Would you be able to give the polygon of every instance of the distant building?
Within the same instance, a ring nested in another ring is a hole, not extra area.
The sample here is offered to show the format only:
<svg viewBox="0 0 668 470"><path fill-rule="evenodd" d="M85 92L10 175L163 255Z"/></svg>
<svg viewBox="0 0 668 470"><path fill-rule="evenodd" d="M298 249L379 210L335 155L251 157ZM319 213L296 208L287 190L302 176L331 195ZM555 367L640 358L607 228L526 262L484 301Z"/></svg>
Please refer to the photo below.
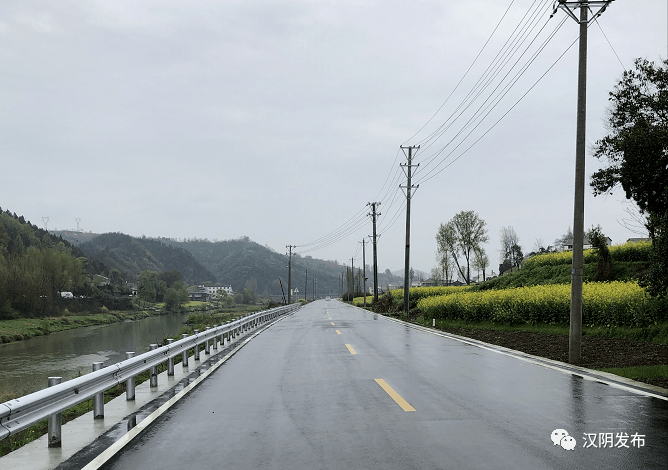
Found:
<svg viewBox="0 0 668 470"><path fill-rule="evenodd" d="M199 286L200 288L204 288L210 297L211 296L217 295L223 292L227 294L232 295L233 293L231 285L227 286L215 285L217 286Z"/></svg>
<svg viewBox="0 0 668 470"><path fill-rule="evenodd" d="M561 247L561 251L573 251L573 242L572 238L570 239L566 239ZM584 250L593 248L592 244L588 237L585 236L583 239L583 248ZM606 237L607 246L610 246L612 243L612 238Z"/></svg>
<svg viewBox="0 0 668 470"><path fill-rule="evenodd" d="M191 301L207 301L211 298L205 286L191 286L187 288L187 290Z"/></svg>
<svg viewBox="0 0 668 470"><path fill-rule="evenodd" d="M638 237L634 238L629 238L625 241L628 243L647 242L651 242L651 238L645 237Z"/></svg>

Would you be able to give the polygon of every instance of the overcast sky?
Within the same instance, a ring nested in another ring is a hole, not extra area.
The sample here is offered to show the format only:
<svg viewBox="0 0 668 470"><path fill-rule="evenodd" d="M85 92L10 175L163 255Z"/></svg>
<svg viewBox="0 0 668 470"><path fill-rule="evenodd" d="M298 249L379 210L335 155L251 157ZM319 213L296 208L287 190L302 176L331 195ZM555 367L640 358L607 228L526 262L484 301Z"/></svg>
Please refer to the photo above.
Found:
<svg viewBox="0 0 668 470"><path fill-rule="evenodd" d="M552 0L337 1L333 0L254 1L51 1L5 0L0 3L0 205L43 227L42 217L49 217L48 229L75 229L78 217L82 231L115 232L152 237L230 239L244 236L283 253L288 243L312 257L345 261L362 255L358 243L372 231L365 204L380 200L378 260L380 270L404 268L405 199L398 186L406 182L398 163L407 161L399 145L423 144L415 157L417 190L411 204L411 266L428 272L435 264L436 230L460 211L474 210L486 221L491 241L486 246L494 270L498 272L500 228L513 226L526 253L541 238L547 246L573 225L573 208L578 44L557 60L578 37L578 25L561 10L550 20ZM637 56L657 61L667 58L667 2L663 0L616 0L589 30L587 139L590 146L603 136L608 93ZM618 223L626 217L623 191L595 199L587 186L585 227L599 224L615 244L636 235ZM482 121L469 121L499 97L511 79L565 19L537 58ZM510 39L512 53L498 55L518 24L523 39ZM309 244L341 228L325 241L338 241L313 252ZM588 176L600 166L589 150L586 163ZM505 59L493 75L484 73L497 57ZM491 78L486 87L473 88L484 76ZM461 117L447 121L463 102ZM438 139L428 137L446 122ZM463 101L472 89L475 100Z"/></svg>

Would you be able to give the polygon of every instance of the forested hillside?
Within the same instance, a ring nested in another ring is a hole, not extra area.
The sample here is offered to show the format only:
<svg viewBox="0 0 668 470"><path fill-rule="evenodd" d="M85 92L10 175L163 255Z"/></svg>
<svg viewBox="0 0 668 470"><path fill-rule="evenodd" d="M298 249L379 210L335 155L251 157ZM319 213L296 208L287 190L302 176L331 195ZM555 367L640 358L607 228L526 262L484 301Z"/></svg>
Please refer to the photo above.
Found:
<svg viewBox="0 0 668 470"><path fill-rule="evenodd" d="M120 233L108 233L97 236L88 242L82 243L79 247L86 256L98 258L110 269L114 268L120 271L125 280L135 282L142 271L153 271L158 273L166 271L177 270L181 273L185 282L189 284L200 284L206 282L216 282L216 275L206 268L195 259L190 252L181 247L171 245L162 240L144 237L138 238Z"/></svg>
<svg viewBox="0 0 668 470"><path fill-rule="evenodd" d="M82 252L65 241L32 224L14 213L0 210L0 319L9 318L17 314L28 315L46 315L58 310L61 299L59 291L71 291L80 294L91 294L86 275L104 271L104 266L96 260L86 260Z"/></svg>
<svg viewBox="0 0 668 470"><path fill-rule="evenodd" d="M283 283L283 288L287 290L288 272L288 257L284 254L276 252L251 240L247 236L238 239L212 242L207 240L196 239L179 242L168 240L164 241L189 250L199 262L216 275L219 283L232 285L233 291L239 291L245 287L251 287L260 295L281 295L280 277ZM313 292L313 279L315 275L317 285L316 290L319 295L338 295L339 289L338 277L344 268L335 262L293 256L292 271L293 289L298 288L300 297L304 293L306 270L308 268L308 293L310 298Z"/></svg>

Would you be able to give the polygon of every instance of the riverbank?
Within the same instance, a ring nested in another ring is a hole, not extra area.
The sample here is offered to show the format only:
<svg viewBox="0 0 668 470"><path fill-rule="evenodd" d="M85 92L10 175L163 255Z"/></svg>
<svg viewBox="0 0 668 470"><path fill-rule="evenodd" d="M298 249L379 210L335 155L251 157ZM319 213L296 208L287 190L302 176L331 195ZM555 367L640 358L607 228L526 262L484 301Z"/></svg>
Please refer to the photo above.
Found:
<svg viewBox="0 0 668 470"><path fill-rule="evenodd" d="M111 311L102 306L101 313L77 314L66 312L63 316L38 318L22 318L0 321L0 343L10 343L16 341L20 341L61 331L84 327L139 320L152 316L168 314L161 303L146 304L142 309L118 311ZM211 303L199 302L188 302L182 309L182 313L202 313L211 314L215 313L236 314L241 315L266 308L260 305L252 306L244 305L226 309L222 309Z"/></svg>

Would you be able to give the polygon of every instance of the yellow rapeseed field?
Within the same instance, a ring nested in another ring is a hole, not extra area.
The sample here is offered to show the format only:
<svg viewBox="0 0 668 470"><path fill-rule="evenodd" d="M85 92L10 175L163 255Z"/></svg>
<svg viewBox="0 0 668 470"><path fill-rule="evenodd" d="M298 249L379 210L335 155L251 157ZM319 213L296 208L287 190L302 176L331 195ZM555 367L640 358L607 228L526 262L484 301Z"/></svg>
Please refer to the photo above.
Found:
<svg viewBox="0 0 668 470"><path fill-rule="evenodd" d="M570 315L570 284L554 284L475 292L457 292L446 295L424 297L417 302L417 306L427 318L450 319L457 319L469 321L490 321L503 324L568 323ZM658 313L655 303L636 282L614 282L585 283L583 287L583 323L587 325L612 326L643 326L656 322Z"/></svg>

